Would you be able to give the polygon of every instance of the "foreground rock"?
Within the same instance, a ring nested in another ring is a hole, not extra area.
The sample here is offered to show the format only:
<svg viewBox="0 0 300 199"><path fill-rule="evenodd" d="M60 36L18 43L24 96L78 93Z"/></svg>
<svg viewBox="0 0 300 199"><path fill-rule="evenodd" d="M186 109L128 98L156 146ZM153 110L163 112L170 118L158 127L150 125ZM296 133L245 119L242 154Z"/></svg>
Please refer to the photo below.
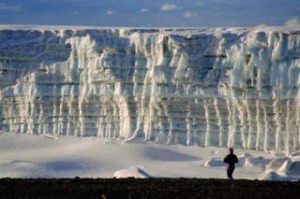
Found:
<svg viewBox="0 0 300 199"><path fill-rule="evenodd" d="M258 181L238 180L234 181L211 179L176 179L172 178L166 179L136 179L132 178L120 179L84 179L77 178L73 179L0 179L0 198L229 198L233 199L250 198L259 198L286 199L299 197L299 190L300 182L284 182L262 181Z"/></svg>

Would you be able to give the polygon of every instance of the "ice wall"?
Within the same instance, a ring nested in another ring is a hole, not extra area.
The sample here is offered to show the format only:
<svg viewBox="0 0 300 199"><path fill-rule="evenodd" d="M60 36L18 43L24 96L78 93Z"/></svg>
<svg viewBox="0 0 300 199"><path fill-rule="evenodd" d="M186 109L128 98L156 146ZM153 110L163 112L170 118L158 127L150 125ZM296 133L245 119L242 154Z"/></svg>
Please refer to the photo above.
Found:
<svg viewBox="0 0 300 199"><path fill-rule="evenodd" d="M300 31L279 31L248 29L140 29L112 28L74 29L52 27L47 29L31 28L0 29L0 65L1 129L7 131L34 134L54 134L84 136L94 136L127 140L139 138L149 141L205 146L232 146L250 149L288 151L298 150L300 143L299 129L300 121Z"/></svg>

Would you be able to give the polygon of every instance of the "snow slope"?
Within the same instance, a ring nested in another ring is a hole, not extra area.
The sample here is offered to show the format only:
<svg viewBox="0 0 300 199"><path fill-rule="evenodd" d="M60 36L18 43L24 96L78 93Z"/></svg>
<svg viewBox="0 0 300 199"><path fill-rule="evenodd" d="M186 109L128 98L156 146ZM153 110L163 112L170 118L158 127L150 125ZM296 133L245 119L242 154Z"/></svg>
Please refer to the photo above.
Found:
<svg viewBox="0 0 300 199"><path fill-rule="evenodd" d="M48 135L26 135L10 133L0 133L0 177L39 178L76 177L74 176L95 178L130 177L146 178L151 177L169 177L226 178L225 166L222 161L227 152L227 148L189 146L177 145L168 145L153 143L146 143L139 141L128 143L116 140L105 140L100 138L90 137L78 138L71 136L63 136L55 137ZM300 179L300 152L291 154L287 156L281 153L250 151L236 149L235 153L239 156L239 161L234 176L237 179L283 180L287 181Z"/></svg>

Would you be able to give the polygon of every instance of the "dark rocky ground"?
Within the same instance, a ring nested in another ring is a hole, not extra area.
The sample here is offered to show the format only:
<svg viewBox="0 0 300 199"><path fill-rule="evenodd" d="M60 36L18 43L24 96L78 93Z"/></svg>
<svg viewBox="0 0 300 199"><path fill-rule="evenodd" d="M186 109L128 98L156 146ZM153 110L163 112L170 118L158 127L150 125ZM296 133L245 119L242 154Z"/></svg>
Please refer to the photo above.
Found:
<svg viewBox="0 0 300 199"><path fill-rule="evenodd" d="M0 179L0 198L213 198L224 199L228 198L232 199L236 198L240 199L249 198L283 199L296 198L300 198L300 182L283 182L247 180L234 180L234 181L215 179L178 178L168 178L136 179L132 178L122 179L82 179L78 178L70 179Z"/></svg>

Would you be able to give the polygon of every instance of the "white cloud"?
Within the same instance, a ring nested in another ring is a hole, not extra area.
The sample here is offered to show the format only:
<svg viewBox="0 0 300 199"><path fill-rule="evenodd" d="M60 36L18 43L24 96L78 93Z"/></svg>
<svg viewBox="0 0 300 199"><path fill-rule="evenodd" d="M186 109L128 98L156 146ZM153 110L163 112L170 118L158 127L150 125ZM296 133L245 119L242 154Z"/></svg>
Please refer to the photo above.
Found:
<svg viewBox="0 0 300 199"><path fill-rule="evenodd" d="M10 5L6 3L0 2L0 11L22 11L23 9L21 7L15 6Z"/></svg>
<svg viewBox="0 0 300 199"><path fill-rule="evenodd" d="M149 9L145 8L143 8L139 10L141 11L139 12L149 12Z"/></svg>
<svg viewBox="0 0 300 199"><path fill-rule="evenodd" d="M184 17L187 18L191 18L193 15L193 13L189 11L188 11L184 13Z"/></svg>
<svg viewBox="0 0 300 199"><path fill-rule="evenodd" d="M287 27L300 27L300 23L298 19L297 18L294 18L289 20L285 23L286 28Z"/></svg>
<svg viewBox="0 0 300 199"><path fill-rule="evenodd" d="M116 13L112 10L109 10L105 13L108 15L112 15Z"/></svg>
<svg viewBox="0 0 300 199"><path fill-rule="evenodd" d="M203 2L201 1L197 1L195 4L198 6L202 6L203 4Z"/></svg>
<svg viewBox="0 0 300 199"><path fill-rule="evenodd" d="M161 5L160 10L165 11L170 11L178 9L180 7L178 6L179 5L166 3Z"/></svg>

